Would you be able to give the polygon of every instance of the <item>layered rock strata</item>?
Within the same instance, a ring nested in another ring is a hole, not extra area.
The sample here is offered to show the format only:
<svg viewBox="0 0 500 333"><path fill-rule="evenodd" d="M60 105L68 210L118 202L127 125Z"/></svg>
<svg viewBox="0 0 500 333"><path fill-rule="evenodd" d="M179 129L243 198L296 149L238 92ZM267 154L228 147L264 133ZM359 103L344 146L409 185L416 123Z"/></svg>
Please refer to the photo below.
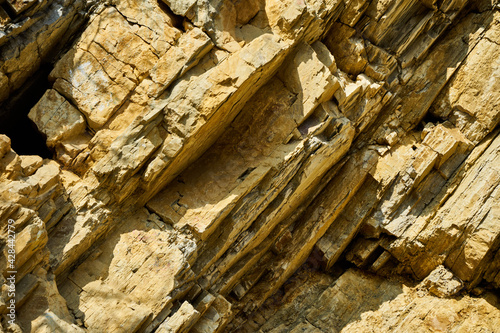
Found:
<svg viewBox="0 0 500 333"><path fill-rule="evenodd" d="M496 331L500 325L499 302L495 294L500 286L500 189L500 108L500 11L496 1L430 1L208 0L188 1L120 0L95 3L72 1L8 1L0 2L1 25L0 99L8 101L43 62L54 61L47 91L34 103L27 115L45 137L53 158L16 154L7 135L0 136L0 219L3 240L1 313L3 330L19 332L233 332ZM9 293L9 224L16 230L16 322L8 323Z"/></svg>

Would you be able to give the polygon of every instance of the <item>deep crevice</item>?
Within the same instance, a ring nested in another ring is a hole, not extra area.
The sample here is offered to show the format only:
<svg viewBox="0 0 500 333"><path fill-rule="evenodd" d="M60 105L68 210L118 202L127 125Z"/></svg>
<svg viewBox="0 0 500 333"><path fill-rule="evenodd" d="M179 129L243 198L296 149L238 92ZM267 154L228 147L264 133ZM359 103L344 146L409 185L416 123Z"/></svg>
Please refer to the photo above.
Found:
<svg viewBox="0 0 500 333"><path fill-rule="evenodd" d="M2 3L2 1L0 1L0 7L2 7L2 8L12 21L13 20L17 17L15 16L17 16L14 10L6 3Z"/></svg>
<svg viewBox="0 0 500 333"><path fill-rule="evenodd" d="M176 14L172 11L168 5L161 0L158 0L157 3L160 8L171 18L173 27L177 28L178 29L183 32L187 32L184 26L184 22L189 20L188 19L182 16Z"/></svg>
<svg viewBox="0 0 500 333"><path fill-rule="evenodd" d="M18 155L38 155L44 158L53 158L53 153L46 145L46 138L44 134L39 131L34 123L28 118L28 114L33 106L39 101L45 92L50 86L48 80L48 76L52 68L51 64L41 64L39 70L24 84L22 88L11 96L4 104L0 106L0 133L5 134L11 139L11 147Z"/></svg>
<svg viewBox="0 0 500 333"><path fill-rule="evenodd" d="M427 112L422 120L423 120L424 123L429 123L429 122L434 124L437 125L437 124L445 122L446 120L431 112Z"/></svg>
<svg viewBox="0 0 500 333"><path fill-rule="evenodd" d="M414 128L413 130L418 132L422 132L425 128L426 124L431 123L435 125L440 124L445 122L447 120L440 117L435 114L430 110L429 110L422 119Z"/></svg>

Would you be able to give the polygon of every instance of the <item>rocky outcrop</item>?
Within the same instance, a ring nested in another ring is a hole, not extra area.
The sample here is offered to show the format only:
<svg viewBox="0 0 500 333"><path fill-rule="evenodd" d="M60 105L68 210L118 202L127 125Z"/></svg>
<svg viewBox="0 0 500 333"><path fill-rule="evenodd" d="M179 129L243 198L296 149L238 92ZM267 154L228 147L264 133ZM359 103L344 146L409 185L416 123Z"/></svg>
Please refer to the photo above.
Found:
<svg viewBox="0 0 500 333"><path fill-rule="evenodd" d="M498 297L492 293L486 293L480 298L467 295L452 300L442 294L436 295L436 287L425 280L417 285L396 279L386 279L354 269L349 269L335 280L329 275L305 269L299 272L291 282L291 287L286 291L268 300L261 309L253 314L240 332L371 332L375 331L388 332L405 332L417 330L421 332L451 332L456 331L467 332L484 331L495 332L500 319L498 309ZM275 302L284 303L280 308L276 308ZM450 280L441 280L441 287Z"/></svg>
<svg viewBox="0 0 500 333"><path fill-rule="evenodd" d="M2 67L0 96L6 104L42 62L54 61L47 90L32 105L27 116L44 136L53 159L16 154L7 136L0 136L0 167L3 287L0 302L3 329L10 331L57 332L240 332L464 331L495 330L500 321L496 291L500 286L500 235L498 205L500 179L499 158L499 5L493 1L353 1L209 0L187 1L119 0L95 4L86 2L7 2L0 3L9 13L3 22ZM9 235L15 230L15 259L9 256ZM9 291L11 270L16 273L15 299ZM9 303L16 302L16 320L9 323ZM72 31L78 34L67 50L62 48Z"/></svg>
<svg viewBox="0 0 500 333"><path fill-rule="evenodd" d="M53 58L55 53L60 51L64 44L83 22L83 11L86 4L80 0L59 1L55 0L45 1L30 1L7 0L2 2L0 10L1 21L0 22L0 101L4 100L14 91L20 88L26 80L36 72L42 62L48 62Z"/></svg>

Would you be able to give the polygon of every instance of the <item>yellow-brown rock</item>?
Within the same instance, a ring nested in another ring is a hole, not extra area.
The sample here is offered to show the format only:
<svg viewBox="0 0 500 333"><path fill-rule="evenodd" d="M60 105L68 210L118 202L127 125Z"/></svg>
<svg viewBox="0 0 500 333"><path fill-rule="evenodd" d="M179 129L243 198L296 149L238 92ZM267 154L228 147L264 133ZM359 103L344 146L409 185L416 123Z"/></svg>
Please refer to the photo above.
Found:
<svg viewBox="0 0 500 333"><path fill-rule="evenodd" d="M500 286L500 159L499 100L500 19L498 1L232 0L115 0L103 2L84 0L18 1L0 1L0 127L14 134L0 135L0 331L17 332L459 332L496 332L500 324L498 293ZM32 153L35 137L43 138L47 150Z"/></svg>
<svg viewBox="0 0 500 333"><path fill-rule="evenodd" d="M55 146L57 143L78 135L85 131L86 125L83 115L55 90L48 90L36 105L32 109L28 115L32 121L36 124L39 130L47 136L47 146ZM52 112L47 112L48 109Z"/></svg>

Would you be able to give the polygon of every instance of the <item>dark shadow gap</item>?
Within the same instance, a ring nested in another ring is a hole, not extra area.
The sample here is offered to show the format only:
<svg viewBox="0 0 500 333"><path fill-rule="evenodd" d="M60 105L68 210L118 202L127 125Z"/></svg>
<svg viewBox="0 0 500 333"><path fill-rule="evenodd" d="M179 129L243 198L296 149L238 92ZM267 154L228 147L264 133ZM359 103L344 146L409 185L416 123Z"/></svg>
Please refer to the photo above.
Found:
<svg viewBox="0 0 500 333"><path fill-rule="evenodd" d="M14 93L4 104L0 106L0 133L5 134L11 139L11 145L13 150L20 155L38 155L44 158L53 158L53 153L46 145L46 138L44 134L39 131L34 123L28 118L28 114L33 106L39 101L45 92L50 86L48 80L48 76L53 67L49 64L41 64L39 70L23 85L21 89Z"/></svg>
<svg viewBox="0 0 500 333"><path fill-rule="evenodd" d="M176 14L172 11L168 5L161 0L158 0L157 3L160 8L169 16L172 21L172 25L176 28L183 32L187 32L183 24L186 19L182 16Z"/></svg>

